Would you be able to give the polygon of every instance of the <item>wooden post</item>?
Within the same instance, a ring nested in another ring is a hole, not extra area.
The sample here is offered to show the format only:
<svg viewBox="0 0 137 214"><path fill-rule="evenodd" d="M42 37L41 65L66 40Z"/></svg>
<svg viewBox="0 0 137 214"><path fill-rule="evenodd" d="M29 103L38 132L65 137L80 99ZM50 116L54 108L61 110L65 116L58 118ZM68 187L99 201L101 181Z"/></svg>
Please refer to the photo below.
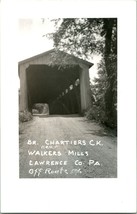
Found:
<svg viewBox="0 0 137 214"><path fill-rule="evenodd" d="M20 102L19 111L29 110L28 109L28 99L27 90L27 86L26 71L27 66L26 68L26 66L22 64L22 66L21 64L19 69L20 81Z"/></svg>
<svg viewBox="0 0 137 214"><path fill-rule="evenodd" d="M90 88L89 75L89 70L88 66L81 64L80 65L81 69L80 74L80 89L81 105L81 111L83 112L91 106L91 92Z"/></svg>

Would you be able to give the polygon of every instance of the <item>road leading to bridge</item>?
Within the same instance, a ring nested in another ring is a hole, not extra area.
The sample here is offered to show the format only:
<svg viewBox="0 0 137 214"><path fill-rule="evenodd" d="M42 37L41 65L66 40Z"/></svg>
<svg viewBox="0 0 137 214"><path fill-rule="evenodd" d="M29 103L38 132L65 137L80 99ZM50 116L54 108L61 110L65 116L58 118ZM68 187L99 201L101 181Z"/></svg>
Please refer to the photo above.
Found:
<svg viewBox="0 0 137 214"><path fill-rule="evenodd" d="M20 178L112 178L117 177L117 139L115 135L111 132L105 129L101 126L94 122L87 121L84 117L80 117L76 115L70 115L68 116L62 116L36 117L31 121L23 123L20 127L19 147L20 163Z"/></svg>

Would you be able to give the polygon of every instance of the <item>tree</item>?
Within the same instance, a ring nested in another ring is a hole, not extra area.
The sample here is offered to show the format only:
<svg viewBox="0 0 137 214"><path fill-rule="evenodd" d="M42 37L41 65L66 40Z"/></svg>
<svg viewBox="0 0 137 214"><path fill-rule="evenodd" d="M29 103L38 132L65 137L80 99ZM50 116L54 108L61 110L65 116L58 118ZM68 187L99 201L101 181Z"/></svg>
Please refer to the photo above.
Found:
<svg viewBox="0 0 137 214"><path fill-rule="evenodd" d="M104 71L106 76L106 88L105 93L103 98L105 105L105 115L106 121L105 121L108 126L116 126L116 110L115 106L116 102L117 80L117 19L113 18L77 18L73 19L58 19L54 20L57 27L56 32L50 35L53 39L56 50L62 50L66 52L85 59L90 59L92 53L94 53L102 55L104 65L101 65L105 67L102 72ZM101 74L99 78L102 78ZM101 88L101 83L100 86Z"/></svg>
<svg viewBox="0 0 137 214"><path fill-rule="evenodd" d="M106 112L106 95L110 89L109 84L108 77L106 71L105 62L103 58L98 65L98 77L94 78L94 84L91 84L91 88L94 99L93 107L89 110L91 111L87 113L87 115L89 118L93 118L97 120L102 122L111 127L116 127L117 125L117 116L116 118L117 112L117 87L116 78L113 85L113 94L112 101L113 119L112 117L108 120ZM111 64L111 69L113 69L113 67ZM108 123L109 121L109 125Z"/></svg>
<svg viewBox="0 0 137 214"><path fill-rule="evenodd" d="M103 25L105 37L105 44L104 57L106 70L107 76L107 89L105 95L105 103L106 119L106 123L110 126L116 126L117 120L116 108L115 108L117 96L117 20L115 19L104 19L104 25Z"/></svg>

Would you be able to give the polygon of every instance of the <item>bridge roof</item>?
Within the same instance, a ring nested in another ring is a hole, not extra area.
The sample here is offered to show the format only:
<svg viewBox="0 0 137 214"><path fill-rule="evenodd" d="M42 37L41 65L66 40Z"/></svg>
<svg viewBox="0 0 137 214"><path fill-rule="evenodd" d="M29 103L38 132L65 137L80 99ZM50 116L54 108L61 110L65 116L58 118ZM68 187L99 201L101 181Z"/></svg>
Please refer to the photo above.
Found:
<svg viewBox="0 0 137 214"><path fill-rule="evenodd" d="M31 57L21 61L19 61L19 65L23 64L28 63L33 60L36 60L38 58L45 56L45 57L53 53L56 53L55 49L50 49L52 50L47 51ZM93 66L93 63L90 62L74 56L75 55L72 55L62 51L58 51L61 53L65 54L67 56L71 57L72 59L77 61L88 66L89 68Z"/></svg>

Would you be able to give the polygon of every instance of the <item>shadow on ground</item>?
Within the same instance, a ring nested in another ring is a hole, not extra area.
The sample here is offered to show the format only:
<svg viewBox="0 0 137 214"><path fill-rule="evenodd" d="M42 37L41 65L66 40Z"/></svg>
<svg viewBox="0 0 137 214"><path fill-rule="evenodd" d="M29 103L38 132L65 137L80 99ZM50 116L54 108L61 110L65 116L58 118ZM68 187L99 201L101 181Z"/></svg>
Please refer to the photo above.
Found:
<svg viewBox="0 0 137 214"><path fill-rule="evenodd" d="M57 118L55 117L63 118L67 118L80 117L80 115L76 114L60 115L52 115L38 114L33 114L33 118L34 117L46 118L49 117L47 118L53 117Z"/></svg>
<svg viewBox="0 0 137 214"><path fill-rule="evenodd" d="M110 137L116 136L116 132L115 134L114 131L107 131L109 130L105 131L101 129L99 130L87 130L90 132L84 134L90 134L102 137L107 136L112 136Z"/></svg>
<svg viewBox="0 0 137 214"><path fill-rule="evenodd" d="M100 125L101 129L95 130L88 130L88 133L84 133L86 134L90 134L102 137L106 136L115 137L117 136L117 130L115 129L110 128L106 126L105 125L95 121L94 120L92 121L85 118L84 120L81 120L81 122L85 122L95 125L97 124Z"/></svg>

